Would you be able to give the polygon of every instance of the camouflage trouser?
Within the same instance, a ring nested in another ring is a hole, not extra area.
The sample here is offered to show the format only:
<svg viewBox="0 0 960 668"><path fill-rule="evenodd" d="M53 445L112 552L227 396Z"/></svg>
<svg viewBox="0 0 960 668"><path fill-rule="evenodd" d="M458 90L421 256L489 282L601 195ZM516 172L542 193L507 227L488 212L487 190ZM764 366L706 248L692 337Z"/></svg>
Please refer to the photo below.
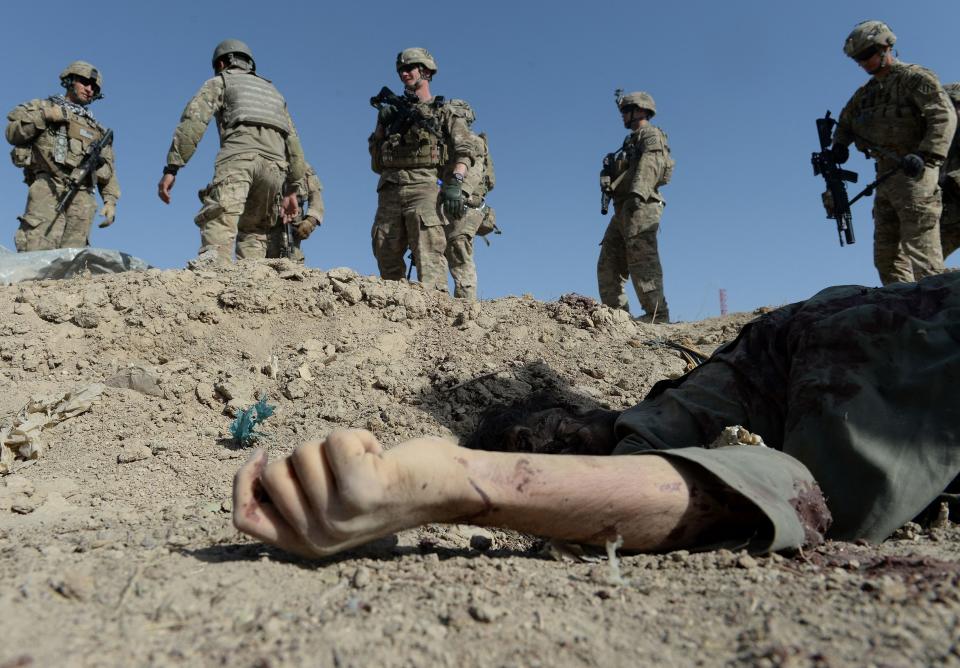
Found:
<svg viewBox="0 0 960 668"><path fill-rule="evenodd" d="M657 201L642 201L637 198L631 198L623 202L615 202L615 211L601 243L601 250L597 266L598 287L602 303L610 307L629 310L625 287L626 279L631 278L640 303L648 317L656 311L658 321L667 321L669 317L668 307L663 292L662 270L658 252L657 235L664 203Z"/></svg>
<svg viewBox="0 0 960 668"><path fill-rule="evenodd" d="M908 177L901 172L896 173L878 187L874 202L873 215L875 224L874 245L874 261L883 285L898 282L911 282L940 273L944 270L940 236L941 192L938 183L938 170L928 167L920 177L916 179Z"/></svg>
<svg viewBox="0 0 960 668"><path fill-rule="evenodd" d="M474 261L474 238L479 227L484 218L485 212L483 208L468 207L466 214L460 219L450 224L446 228L447 243L445 256L449 266L450 273L454 281L454 297L473 300L477 300L477 280L476 267Z"/></svg>
<svg viewBox="0 0 960 668"><path fill-rule="evenodd" d="M18 252L64 248L84 247L88 245L89 232L96 210L96 199L90 190L81 190L76 193L65 210L58 215L55 207L68 186L47 174L39 174L29 188L28 198L24 215L19 217L20 226L15 235L15 245Z"/></svg>
<svg viewBox="0 0 960 668"><path fill-rule="evenodd" d="M447 292L447 261L445 257L446 241L443 222L437 210L438 188L432 183L402 186L391 184L384 185L378 194L378 207L372 230L372 246L382 279L400 280L406 277L405 251L409 247L413 255L419 281L425 286Z"/></svg>
<svg viewBox="0 0 960 668"><path fill-rule="evenodd" d="M268 242L266 254L266 258L277 258L281 257L283 253L283 249L285 229L285 225L275 225L271 230L268 238ZM294 233L290 259L300 263L305 263L305 257L301 249L301 241Z"/></svg>
<svg viewBox="0 0 960 668"><path fill-rule="evenodd" d="M940 232L942 255L944 260L960 247L960 198L943 196L943 209L940 220Z"/></svg>
<svg viewBox="0 0 960 668"><path fill-rule="evenodd" d="M200 194L203 206L194 221L201 229L201 253L213 249L225 263L232 261L234 248L238 259L266 257L269 234L278 218L278 202L286 172L286 164L259 156L243 155L216 164L213 180Z"/></svg>

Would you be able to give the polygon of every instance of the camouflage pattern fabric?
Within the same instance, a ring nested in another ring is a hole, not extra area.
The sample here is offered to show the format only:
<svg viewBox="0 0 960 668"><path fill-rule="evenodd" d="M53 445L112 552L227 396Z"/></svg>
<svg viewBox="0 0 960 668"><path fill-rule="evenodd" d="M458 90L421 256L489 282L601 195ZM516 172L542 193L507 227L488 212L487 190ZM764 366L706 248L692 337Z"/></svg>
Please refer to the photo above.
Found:
<svg viewBox="0 0 960 668"><path fill-rule="evenodd" d="M942 192L942 212L940 222L940 231L942 254L944 260L960 247L960 132L956 132L946 160L941 168L940 177Z"/></svg>
<svg viewBox="0 0 960 668"><path fill-rule="evenodd" d="M669 321L669 310L664 296L662 270L658 250L657 235L664 204L658 185L671 161L665 135L658 127L646 125L628 135L621 150L625 158L624 172L614 177L618 182L614 188L614 214L601 242L601 250L597 266L598 287L602 303L613 308L629 310L625 286L627 279L631 279L641 305L649 318L656 312L657 321L665 322Z"/></svg>
<svg viewBox="0 0 960 668"><path fill-rule="evenodd" d="M239 259L262 258L267 257L268 239L272 228L277 225L279 211L278 204L285 178L285 165L258 155L235 157L229 160L217 163L212 183L200 193L203 205L194 222L201 228L201 253L213 249L224 262L231 262L234 251Z"/></svg>
<svg viewBox="0 0 960 668"><path fill-rule="evenodd" d="M454 297L472 300L477 300L477 274L474 259L474 241L477 231L485 216L485 209L489 207L479 208L468 205L467 212L462 218L447 225L445 229L447 236L445 256L448 264L449 270L454 282Z"/></svg>
<svg viewBox="0 0 960 668"><path fill-rule="evenodd" d="M378 192L378 207L371 234L373 251L382 279L399 280L406 278L405 253L408 247L412 252L418 279L426 287L431 287L441 291L447 291L446 239L443 222L438 209L438 189L435 181L426 183L399 186L387 183Z"/></svg>
<svg viewBox="0 0 960 668"><path fill-rule="evenodd" d="M292 185L297 190L301 211L299 219L293 222L294 226L309 218L313 219L315 229L322 223L325 208L322 196L322 185L311 165L307 164L304 179ZM280 223L272 227L269 235L266 258L278 258L282 256L284 243L285 226ZM293 234L293 246L290 259L300 263L305 263L305 257L300 246L304 240Z"/></svg>
<svg viewBox="0 0 960 668"><path fill-rule="evenodd" d="M852 286L828 288L809 300L778 309L746 325L735 340L719 349L707 362L680 379L660 381L640 404L622 414L615 425L619 443L614 454L655 454L684 461L704 469L753 502L770 523L761 535L744 537L743 544L756 551L788 549L816 542L824 519L814 481L822 492L834 520L827 536L838 539L880 541L922 511L950 486L960 471L960 418L951 388L960 383L960 274L954 273L875 289ZM767 446L705 447L730 425L740 425L762 437Z"/></svg>
<svg viewBox="0 0 960 668"><path fill-rule="evenodd" d="M183 167L193 155L211 119L216 118L220 141L213 180L201 194L203 206L194 221L201 229L200 253L213 248L224 262L232 261L235 248L238 258L262 258L266 256L271 228L277 223L277 198L285 181L296 182L305 178L306 165L301 145L291 120L286 113L290 133L284 133L271 126L240 123L228 127L223 121L225 106L225 90L224 77L216 76L206 81L186 106L176 129L167 158L167 165Z"/></svg>
<svg viewBox="0 0 960 668"><path fill-rule="evenodd" d="M876 159L879 175L896 167L900 158L911 153L921 154L929 163L924 175L913 185L902 174L892 177L878 188L874 205L875 237L874 259L882 283L917 280L943 271L942 254L938 226L941 210L940 192L937 182L937 168L946 157L956 128L956 116L953 106L934 73L917 65L894 62L883 79L873 78L856 91L839 116L834 142L846 146L853 143L869 157Z"/></svg>
<svg viewBox="0 0 960 668"><path fill-rule="evenodd" d="M24 214L19 217L20 226L14 237L17 251L41 250L86 246L96 210L96 203L92 190L95 184L105 202L117 203L121 195L115 172L115 160L113 146L106 146L101 154L104 162L96 171L89 188L78 191L64 212L58 215L54 209L67 187L67 180L74 168L79 165L91 141L101 136L107 130L99 125L87 109L66 102L61 96L42 100L36 99L20 105L9 113L5 136L21 156L18 165L23 168L25 182L29 185L28 198ZM49 124L44 117L44 108L61 105L67 121Z"/></svg>
<svg viewBox="0 0 960 668"><path fill-rule="evenodd" d="M372 229L372 246L382 279L399 280L406 277L405 251L408 247L413 254L418 278L424 285L443 291L447 291L446 231L438 207L438 181L446 170L459 162L466 164L469 170L473 167L478 151L475 135L471 133L464 119L447 106L423 102L424 113L436 118L448 158L447 165L401 169L381 167L380 158L384 142L390 139L377 134L383 130L380 125L367 141L374 171L380 174L378 185L378 207Z"/></svg>

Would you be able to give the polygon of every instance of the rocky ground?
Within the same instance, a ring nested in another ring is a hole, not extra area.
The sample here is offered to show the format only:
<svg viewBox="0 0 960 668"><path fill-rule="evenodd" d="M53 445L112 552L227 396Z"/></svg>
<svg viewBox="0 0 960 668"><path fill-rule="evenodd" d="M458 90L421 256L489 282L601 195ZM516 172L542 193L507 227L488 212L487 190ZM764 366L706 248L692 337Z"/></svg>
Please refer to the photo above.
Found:
<svg viewBox="0 0 960 668"><path fill-rule="evenodd" d="M299 560L246 540L230 524L230 480L247 453L229 435L233 415L262 397L278 409L263 425L259 444L280 457L301 441L341 427L365 427L389 445L423 432L457 438L468 434L483 408L541 388L555 388L584 404L623 407L638 401L656 380L684 373L692 358L674 344L709 353L755 314L672 325L644 325L578 296L544 304L527 296L470 304L341 269L320 272L280 261L178 271L152 271L0 287L0 430L11 427L30 402L54 406L63 394L82 390L99 397L88 409L34 433L38 459L13 461L0 481L0 608L3 621L0 666L447 666L660 665L857 666L960 665L960 530L953 524L926 530L911 526L881 546L830 543L812 553L762 558L727 552L571 560L568 552L528 536L456 526L433 526L401 534L356 552L319 562Z"/></svg>

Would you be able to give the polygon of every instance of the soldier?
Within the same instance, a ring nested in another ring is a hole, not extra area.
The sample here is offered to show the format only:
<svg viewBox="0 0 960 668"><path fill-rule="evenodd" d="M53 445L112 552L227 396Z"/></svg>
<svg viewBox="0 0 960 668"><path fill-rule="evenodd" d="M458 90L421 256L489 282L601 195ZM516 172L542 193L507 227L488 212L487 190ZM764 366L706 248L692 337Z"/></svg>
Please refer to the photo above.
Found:
<svg viewBox="0 0 960 668"><path fill-rule="evenodd" d="M669 322L669 312L663 289L662 270L658 252L657 237L660 219L665 203L658 189L669 182L674 165L665 133L649 122L656 113L655 101L647 92L635 92L623 95L618 90L617 103L625 128L631 131L618 151L606 157L601 175L601 191L614 199L614 214L603 238L597 266L598 285L601 301L609 307L630 310L624 287L628 276L631 280L645 314L641 319L650 322Z"/></svg>
<svg viewBox="0 0 960 668"><path fill-rule="evenodd" d="M380 175L378 186L378 208L372 230L372 245L381 276L386 279L397 280L404 278L406 268L403 256L407 246L411 249L419 280L425 286L447 291L446 235L438 208L438 180L446 170L450 175L440 190L439 202L448 220L456 223L467 211L462 182L477 153L474 140L463 117L440 97L433 98L429 85L438 69L433 56L424 48L408 48L397 55L396 68L404 89L404 108L381 107L376 127L368 141L373 170Z"/></svg>
<svg viewBox="0 0 960 668"><path fill-rule="evenodd" d="M309 237L315 229L321 225L323 221L324 205L322 197L322 184L311 166L306 163L306 174L303 180L295 185L300 212L297 218L288 223L281 225L277 225L272 228L266 258L277 258L283 256L288 225L292 228L292 240L288 240L290 257L294 261L303 263L305 258L301 248L301 242Z"/></svg>
<svg viewBox="0 0 960 668"><path fill-rule="evenodd" d="M266 256L269 233L278 220L278 198L286 215L297 215L296 191L281 192L285 182L292 184L304 179L305 167L302 148L284 99L270 81L259 76L250 48L240 40L228 39L216 46L212 60L215 76L207 80L187 105L177 126L158 188L160 199L168 204L177 173L193 155L212 117L216 117L220 141L213 180L201 194L203 206L194 221L201 229L201 252L214 250L221 262L231 263L235 246L237 258L262 258Z"/></svg>
<svg viewBox="0 0 960 668"><path fill-rule="evenodd" d="M942 190L942 203L943 209L940 221L940 232L942 253L944 260L960 246L960 132L956 132L945 162L941 168L940 183ZM956 111L960 115L960 82L944 85L945 91L953 104Z"/></svg>
<svg viewBox="0 0 960 668"><path fill-rule="evenodd" d="M882 283L910 282L944 271L939 226L942 204L938 182L939 168L946 156L956 127L956 114L936 76L926 68L897 61L892 51L896 38L889 27L881 21L871 20L857 24L844 43L844 53L871 75L871 79L857 90L840 114L833 144L834 157L840 165L847 160L851 142L868 157L875 159L878 175L895 172L878 186L874 202L874 262Z"/></svg>
<svg viewBox="0 0 960 668"><path fill-rule="evenodd" d="M5 137L14 147L11 156L15 165L23 169L25 182L29 187L27 205L14 239L18 252L81 247L89 245L89 232L97 208L92 188L97 187L103 200L101 229L113 224L120 191L115 174L113 147L108 144L100 151L101 164L91 173L87 182L75 184L80 187L59 212L56 208L70 189L74 171L83 161L93 143L101 139L108 130L97 122L87 106L101 97L102 79L100 71L88 62L74 61L60 74L60 81L67 93L21 104L9 113Z"/></svg>
<svg viewBox="0 0 960 668"><path fill-rule="evenodd" d="M477 300L477 279L473 243L476 235L490 233L495 227L495 211L485 203L485 195L495 187L495 174L489 151L486 133L474 136L478 153L475 160L475 167L469 170L463 182L463 191L467 208L465 215L446 226L446 257L454 284L454 297L472 300ZM461 107L464 119L471 130L475 119L475 112L464 100L452 100L448 103L454 108Z"/></svg>

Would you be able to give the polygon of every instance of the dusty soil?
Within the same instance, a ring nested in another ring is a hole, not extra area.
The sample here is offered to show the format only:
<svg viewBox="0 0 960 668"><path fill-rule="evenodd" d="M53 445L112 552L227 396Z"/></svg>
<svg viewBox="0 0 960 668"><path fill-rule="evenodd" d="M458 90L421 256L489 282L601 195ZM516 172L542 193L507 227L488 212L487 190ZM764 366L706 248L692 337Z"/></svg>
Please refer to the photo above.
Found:
<svg viewBox="0 0 960 668"><path fill-rule="evenodd" d="M47 448L38 460L17 462L0 481L0 608L3 620L0 666L183 666L629 665L888 666L960 664L960 529L910 529L880 546L830 543L813 553L762 558L732 553L642 555L602 561L570 561L535 537L456 526L430 526L333 559L305 562L246 540L230 525L230 480L246 453L229 437L232 414L263 396L277 408L258 443L280 457L302 440L342 427L365 427L389 445L422 432L462 438L486 406L551 386L587 405L629 406L661 378L681 374L689 363L671 341L709 353L755 314L672 325L642 325L578 296L544 304L526 296L466 305L415 286L359 276L347 269L307 270L282 262L105 276L0 288L0 425L8 425L33 396L55 394L94 382L107 384L98 404L44 432Z"/></svg>

